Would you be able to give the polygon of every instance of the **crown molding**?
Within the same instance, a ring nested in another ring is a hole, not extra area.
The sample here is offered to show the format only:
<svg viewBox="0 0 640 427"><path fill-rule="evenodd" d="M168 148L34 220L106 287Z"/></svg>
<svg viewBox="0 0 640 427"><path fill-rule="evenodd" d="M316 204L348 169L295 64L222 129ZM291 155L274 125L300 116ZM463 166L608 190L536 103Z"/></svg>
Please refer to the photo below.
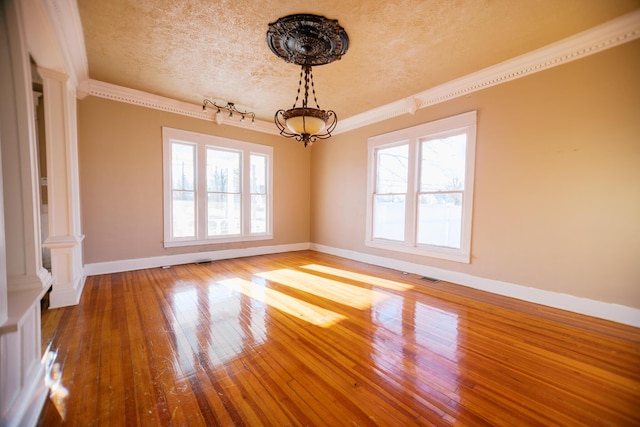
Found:
<svg viewBox="0 0 640 427"><path fill-rule="evenodd" d="M38 67L64 72L69 77L69 83L76 91L77 96L81 97L85 94L82 90L89 78L88 64L81 21L76 0L22 0L23 19L25 23L29 51L37 62Z"/></svg>
<svg viewBox="0 0 640 427"><path fill-rule="evenodd" d="M435 87L411 96L345 119L339 122L334 134L342 133L405 114L414 114L417 109L421 109L484 89L558 66L640 38L640 9L583 32L536 50Z"/></svg>
<svg viewBox="0 0 640 427"><path fill-rule="evenodd" d="M87 95L80 89L85 85L89 78L88 63L84 41L84 35L77 2L69 0L48 0L43 2L46 9L52 21L54 30L61 43L63 54L72 78L76 84L78 91L78 95L82 97Z"/></svg>
<svg viewBox="0 0 640 427"><path fill-rule="evenodd" d="M417 110L431 106L500 84L527 76L560 65L565 64L631 41L640 37L640 9L583 32L536 50L408 97L347 118L339 122L334 134L339 134L405 114L414 114ZM89 95L95 96L215 122L214 112L203 112L200 106L96 80L90 80L83 86ZM279 132L273 123L259 120L252 124L226 118L220 123L265 133L277 135Z"/></svg>
<svg viewBox="0 0 640 427"><path fill-rule="evenodd" d="M202 106L180 101L165 97L100 81L90 79L87 86L89 95L98 97L145 107L208 121L216 122L214 111L202 111ZM274 124L256 119L254 124L249 121L241 122L238 120L231 119L223 115L222 124L275 135L279 134Z"/></svg>

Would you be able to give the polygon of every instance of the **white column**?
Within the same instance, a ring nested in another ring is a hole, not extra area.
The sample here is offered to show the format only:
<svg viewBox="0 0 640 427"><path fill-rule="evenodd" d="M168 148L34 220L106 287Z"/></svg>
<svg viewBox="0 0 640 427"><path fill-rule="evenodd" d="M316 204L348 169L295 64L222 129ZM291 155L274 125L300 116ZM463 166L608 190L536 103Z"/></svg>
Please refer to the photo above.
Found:
<svg viewBox="0 0 640 427"><path fill-rule="evenodd" d="M7 278L6 259L5 236L3 231L0 235L0 325L3 325L8 319L8 297ZM1 150L0 151L0 230L5 230L4 217L4 198L2 188L2 173ZM2 141L0 138L0 148L2 145ZM0 57L4 57L3 56L0 52ZM1 21L0 24L4 24Z"/></svg>
<svg viewBox="0 0 640 427"><path fill-rule="evenodd" d="M43 268L42 259L39 218L40 218L39 184L37 160L37 144L29 62L23 39L17 39L10 45L7 53L11 61L4 64L2 96L5 102L2 103L1 126L3 130L2 151L2 161L4 205L7 279L9 291L20 291L48 286L51 280L49 272ZM19 23L9 21L9 32L20 33ZM7 4L8 9L12 11L11 5Z"/></svg>
<svg viewBox="0 0 640 427"><path fill-rule="evenodd" d="M41 349L40 300L50 284L52 279L48 271L42 267L40 235L39 212L40 205L36 138L29 56L25 41L25 33L22 20L22 3L18 0L1 0L0 5L0 140L2 184L0 188L0 197L4 226L0 223L0 301L0 319L4 321L0 325L0 425L7 426L36 425L37 416L46 398L47 390L44 383L45 371L41 361L42 353Z"/></svg>
<svg viewBox="0 0 640 427"><path fill-rule="evenodd" d="M69 88L67 75L53 70L38 68L43 81L43 98L44 106L47 161L48 189L49 236L43 244L51 250L51 267L54 278L53 290L50 296L50 303L52 308L78 304L84 283L81 244L83 237L81 233L80 202L77 145L76 99L74 89Z"/></svg>

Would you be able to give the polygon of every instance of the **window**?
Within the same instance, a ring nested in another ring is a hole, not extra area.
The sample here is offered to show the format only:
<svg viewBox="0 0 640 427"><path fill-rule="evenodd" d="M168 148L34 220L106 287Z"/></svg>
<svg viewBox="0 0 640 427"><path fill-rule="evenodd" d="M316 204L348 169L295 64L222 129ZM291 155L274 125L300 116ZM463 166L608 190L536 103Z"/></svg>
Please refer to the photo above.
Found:
<svg viewBox="0 0 640 427"><path fill-rule="evenodd" d="M272 147L163 127L164 197L164 246L168 247L266 239L272 239L271 211Z"/></svg>
<svg viewBox="0 0 640 427"><path fill-rule="evenodd" d="M449 118L370 138L368 142L368 196L366 245L381 248L470 263L470 250L476 127L476 111Z"/></svg>

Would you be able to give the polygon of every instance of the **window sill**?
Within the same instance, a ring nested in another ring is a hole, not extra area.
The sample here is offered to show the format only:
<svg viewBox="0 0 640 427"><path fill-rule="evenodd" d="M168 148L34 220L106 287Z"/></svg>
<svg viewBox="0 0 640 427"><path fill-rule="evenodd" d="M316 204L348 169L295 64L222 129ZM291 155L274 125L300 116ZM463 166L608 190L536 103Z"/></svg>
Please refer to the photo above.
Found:
<svg viewBox="0 0 640 427"><path fill-rule="evenodd" d="M460 250L453 249L432 247L428 248L424 247L412 247L406 246L401 243L394 243L385 241L367 240L365 242L365 246L381 249L429 257L469 264L471 258L469 253L464 253Z"/></svg>
<svg viewBox="0 0 640 427"><path fill-rule="evenodd" d="M165 248L177 247L194 246L212 245L228 243L257 241L264 240L273 240L273 234L260 234L262 235L246 236L236 236L204 239L200 240L183 240L165 241L163 244Z"/></svg>

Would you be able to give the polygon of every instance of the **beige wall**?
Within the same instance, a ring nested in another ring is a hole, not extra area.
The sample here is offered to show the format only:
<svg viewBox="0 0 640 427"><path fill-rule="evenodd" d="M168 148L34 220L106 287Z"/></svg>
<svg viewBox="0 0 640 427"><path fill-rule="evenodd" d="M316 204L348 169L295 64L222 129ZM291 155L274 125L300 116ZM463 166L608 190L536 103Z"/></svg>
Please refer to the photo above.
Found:
<svg viewBox="0 0 640 427"><path fill-rule="evenodd" d="M640 41L635 41L586 58L419 111L413 116L406 115L337 136L313 146L311 183L312 241L327 246L387 257L541 289L640 308L640 77ZM477 150L471 264L464 264L378 250L364 246L365 233L367 137L465 112L478 110Z"/></svg>
<svg viewBox="0 0 640 427"><path fill-rule="evenodd" d="M293 244L309 241L310 220L309 199L310 171L310 152L288 139L228 126L218 126L214 123L160 111L93 97L89 97L78 102L80 184L85 263L92 263L143 258L181 253L271 245ZM274 146L274 239L255 242L163 249L162 141L161 129L164 126Z"/></svg>

